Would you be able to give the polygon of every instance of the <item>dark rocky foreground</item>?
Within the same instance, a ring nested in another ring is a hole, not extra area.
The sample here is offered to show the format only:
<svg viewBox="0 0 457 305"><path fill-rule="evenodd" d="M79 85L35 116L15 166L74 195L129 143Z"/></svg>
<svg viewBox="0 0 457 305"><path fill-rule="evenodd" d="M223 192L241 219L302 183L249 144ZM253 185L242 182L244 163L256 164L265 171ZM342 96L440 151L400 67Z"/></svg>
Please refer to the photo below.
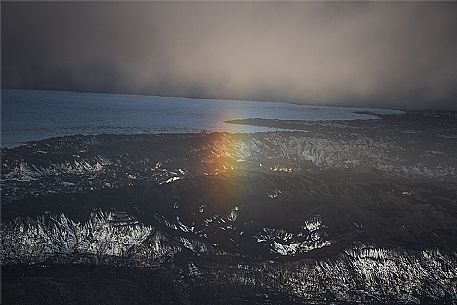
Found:
<svg viewBox="0 0 457 305"><path fill-rule="evenodd" d="M402 116L384 116L381 120L341 122L272 121L257 119L235 122L295 129L300 131L263 133L250 135L218 133L209 134L72 136L35 142L12 149L2 149L2 294L4 304L301 304L346 303L422 303L453 304L457 302L457 116L453 113L408 113Z"/></svg>

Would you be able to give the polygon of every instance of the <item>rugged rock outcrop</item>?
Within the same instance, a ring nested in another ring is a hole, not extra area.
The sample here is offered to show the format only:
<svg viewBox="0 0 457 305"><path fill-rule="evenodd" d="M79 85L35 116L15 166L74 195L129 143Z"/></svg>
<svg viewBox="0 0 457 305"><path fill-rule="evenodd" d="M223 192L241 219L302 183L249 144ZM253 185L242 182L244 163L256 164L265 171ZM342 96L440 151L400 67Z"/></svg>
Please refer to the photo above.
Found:
<svg viewBox="0 0 457 305"><path fill-rule="evenodd" d="M115 303L123 297L125 284L144 297L144 303L156 299L168 304L209 304L252 303L295 304L327 302L366 303L457 303L457 139L451 135L457 123L446 117L443 124L400 125L390 119L368 122L286 123L302 131L247 134L214 133L210 134L72 136L35 142L12 149L2 149L2 242L1 259L6 271L8 291L41 291L58 291L63 295L82 292L95 295L86 268L96 266L93 272L103 283L110 274L110 283L104 286L107 303ZM7 294L12 303L17 302L20 292ZM65 299L49 294L46 298L65 303ZM263 124L285 124L280 122L259 122Z"/></svg>

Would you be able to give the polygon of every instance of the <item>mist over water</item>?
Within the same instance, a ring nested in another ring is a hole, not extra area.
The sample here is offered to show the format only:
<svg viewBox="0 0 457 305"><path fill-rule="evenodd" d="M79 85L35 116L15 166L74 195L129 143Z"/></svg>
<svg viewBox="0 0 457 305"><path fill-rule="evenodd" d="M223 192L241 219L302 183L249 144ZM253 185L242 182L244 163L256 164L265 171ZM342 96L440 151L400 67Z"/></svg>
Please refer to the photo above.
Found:
<svg viewBox="0 0 457 305"><path fill-rule="evenodd" d="M43 139L53 137L80 134L102 134L106 133L123 134L154 133L182 133L208 131L244 132L250 133L276 130L271 128L230 124L223 122L227 120L254 118L304 120L333 120L376 119L374 115L353 113L356 111L367 111L386 114L402 112L397 110L364 108L315 106L268 102L207 99L199 99L130 95L81 93L50 91L26 90L9 90L2 91L2 146L16 146L27 141Z"/></svg>
<svg viewBox="0 0 457 305"><path fill-rule="evenodd" d="M292 101L307 104L348 105L402 108L457 109L457 4L450 2L280 2L130 2L39 2L2 3L2 75L4 88L25 88L93 92L101 92L251 100Z"/></svg>

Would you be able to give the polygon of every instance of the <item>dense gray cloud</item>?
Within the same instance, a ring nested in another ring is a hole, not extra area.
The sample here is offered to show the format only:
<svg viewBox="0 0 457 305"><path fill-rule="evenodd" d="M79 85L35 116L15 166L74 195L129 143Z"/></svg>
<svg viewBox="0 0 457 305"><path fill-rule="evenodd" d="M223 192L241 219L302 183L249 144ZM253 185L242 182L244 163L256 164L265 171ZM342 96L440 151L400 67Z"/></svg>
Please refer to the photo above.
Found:
<svg viewBox="0 0 457 305"><path fill-rule="evenodd" d="M422 108L457 108L457 3L361 2L348 3L300 2L277 3L273 2L218 3L198 2L156 3L152 2L6 3L2 2L2 87L42 88L50 89L188 96L272 100L318 104L365 105Z"/></svg>

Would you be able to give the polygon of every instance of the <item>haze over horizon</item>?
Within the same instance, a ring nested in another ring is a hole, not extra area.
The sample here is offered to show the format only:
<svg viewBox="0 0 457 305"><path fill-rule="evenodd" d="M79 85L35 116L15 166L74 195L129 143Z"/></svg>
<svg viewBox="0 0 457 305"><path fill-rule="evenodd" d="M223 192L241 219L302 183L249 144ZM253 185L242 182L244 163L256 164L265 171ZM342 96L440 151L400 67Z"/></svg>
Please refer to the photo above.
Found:
<svg viewBox="0 0 457 305"><path fill-rule="evenodd" d="M309 104L398 108L403 109L457 109L457 3L403 3L356 2L334 3L310 2L217 2L212 3L192 2L78 2L2 2L2 88L18 88L194 97L282 101Z"/></svg>

